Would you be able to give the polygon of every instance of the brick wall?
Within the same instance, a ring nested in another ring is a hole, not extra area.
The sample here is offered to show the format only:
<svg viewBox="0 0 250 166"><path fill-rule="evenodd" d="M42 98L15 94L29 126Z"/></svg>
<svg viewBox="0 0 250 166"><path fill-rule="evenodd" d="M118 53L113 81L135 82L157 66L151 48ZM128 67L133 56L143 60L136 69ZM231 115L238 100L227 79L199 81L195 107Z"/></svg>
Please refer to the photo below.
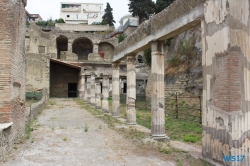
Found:
<svg viewBox="0 0 250 166"><path fill-rule="evenodd" d="M25 10L26 0L16 0L12 1L6 0L0 0L0 18L1 22L0 27L0 87L0 125L6 123L13 122L12 126L4 130L0 131L2 136L4 136L6 141L1 143L0 152L0 158L10 149L16 140L20 138L24 132L25 120L25 115L24 117L25 109L25 69L24 48L25 26Z"/></svg>

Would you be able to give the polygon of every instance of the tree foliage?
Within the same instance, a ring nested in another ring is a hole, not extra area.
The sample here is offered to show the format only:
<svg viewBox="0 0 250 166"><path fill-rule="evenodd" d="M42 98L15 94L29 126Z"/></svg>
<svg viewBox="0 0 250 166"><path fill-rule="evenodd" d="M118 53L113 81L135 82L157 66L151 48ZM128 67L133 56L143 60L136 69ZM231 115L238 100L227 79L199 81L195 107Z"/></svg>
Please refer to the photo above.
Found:
<svg viewBox="0 0 250 166"><path fill-rule="evenodd" d="M126 37L125 34L119 34L115 36L118 40L119 43L123 41Z"/></svg>
<svg viewBox="0 0 250 166"><path fill-rule="evenodd" d="M109 24L110 26L114 26L114 23L117 23L114 21L113 12L112 14L113 8L112 9L110 5L108 2L105 11L104 9L105 13L102 18L103 20L102 19L102 24Z"/></svg>
<svg viewBox="0 0 250 166"><path fill-rule="evenodd" d="M144 55L145 63L149 66L151 66L151 49L150 48L146 50L144 50Z"/></svg>
<svg viewBox="0 0 250 166"><path fill-rule="evenodd" d="M155 10L155 3L151 0L130 0L130 3L128 4L129 8L129 12L132 13L133 16L137 16L139 17L139 21L140 25L142 23L144 18L146 19L148 18L150 14L154 14Z"/></svg>
<svg viewBox="0 0 250 166"><path fill-rule="evenodd" d="M53 20L54 19L50 18L46 21L38 21L37 20L36 25L40 26L44 26L42 27L47 26L55 26L56 23L65 23L63 19L62 18Z"/></svg>
<svg viewBox="0 0 250 166"><path fill-rule="evenodd" d="M160 12L167 7L176 0L157 0L156 2L155 9L155 13L159 13Z"/></svg>

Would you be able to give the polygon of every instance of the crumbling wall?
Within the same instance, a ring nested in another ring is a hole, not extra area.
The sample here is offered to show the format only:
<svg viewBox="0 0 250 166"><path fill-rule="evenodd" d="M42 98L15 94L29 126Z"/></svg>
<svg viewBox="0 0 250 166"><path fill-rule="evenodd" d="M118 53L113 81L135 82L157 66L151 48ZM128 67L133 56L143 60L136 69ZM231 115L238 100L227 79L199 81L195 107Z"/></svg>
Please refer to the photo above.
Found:
<svg viewBox="0 0 250 166"><path fill-rule="evenodd" d="M0 70L0 127L6 123L12 124L5 128L0 130L0 137L4 137L4 139L1 138L0 149L0 158L4 157L4 156L10 149L16 140L17 140L24 134L25 118L25 59L24 55L25 25L26 17L25 10L26 0L18 0L12 1L6 0L2 0L0 4L0 17L1 21L0 28Z"/></svg>
<svg viewBox="0 0 250 166"><path fill-rule="evenodd" d="M202 123L203 127L202 150L202 154L205 159L219 162L225 165L250 165L250 155L249 151L250 143L250 85L250 56L249 35L250 16L249 12L250 2L249 0L234 1L235 0L224 0L220 1L214 0L208 0L205 4L205 18L202 24L202 28L203 55L202 59L204 83L203 96L203 112ZM239 156L240 161L231 162L231 161L227 162L224 160L224 156Z"/></svg>
<svg viewBox="0 0 250 166"><path fill-rule="evenodd" d="M50 66L50 56L49 56L46 54L40 54L26 53L26 92L28 92L40 90L43 88L45 88L49 89L49 84Z"/></svg>
<svg viewBox="0 0 250 166"><path fill-rule="evenodd" d="M48 101L49 97L48 94L48 90L47 88L43 88L42 91L42 96L41 100L40 100L36 103L31 104L31 106L27 108L26 109L25 115L26 119L26 122L34 119L44 107Z"/></svg>

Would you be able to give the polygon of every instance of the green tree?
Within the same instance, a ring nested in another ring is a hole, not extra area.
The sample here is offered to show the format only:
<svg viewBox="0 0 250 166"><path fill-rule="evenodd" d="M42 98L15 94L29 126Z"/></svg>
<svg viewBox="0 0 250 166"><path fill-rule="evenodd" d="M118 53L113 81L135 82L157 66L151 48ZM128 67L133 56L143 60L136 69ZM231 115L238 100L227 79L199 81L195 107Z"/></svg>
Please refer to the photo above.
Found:
<svg viewBox="0 0 250 166"><path fill-rule="evenodd" d="M133 16L138 16L139 18L139 24L140 24L144 21L142 20L148 18L150 14L154 14L155 10L155 3L151 0L130 0L130 3L128 4L129 8L129 12L132 13Z"/></svg>
<svg viewBox="0 0 250 166"><path fill-rule="evenodd" d="M126 37L124 34L119 34L115 36L118 40L119 43L123 41Z"/></svg>
<svg viewBox="0 0 250 166"><path fill-rule="evenodd" d="M105 13L102 18L103 20L102 19L102 24L109 24L110 26L114 26L114 23L116 23L114 20L112 10L113 12L113 10L108 2L105 11L104 9Z"/></svg>
<svg viewBox="0 0 250 166"><path fill-rule="evenodd" d="M176 0L156 0L155 11L155 13L159 13L160 12L167 7Z"/></svg>
<svg viewBox="0 0 250 166"><path fill-rule="evenodd" d="M144 50L144 55L145 63L149 66L151 67L151 48L150 48L146 50Z"/></svg>
<svg viewBox="0 0 250 166"><path fill-rule="evenodd" d="M57 19L56 18L55 23L65 23L65 21L61 18Z"/></svg>

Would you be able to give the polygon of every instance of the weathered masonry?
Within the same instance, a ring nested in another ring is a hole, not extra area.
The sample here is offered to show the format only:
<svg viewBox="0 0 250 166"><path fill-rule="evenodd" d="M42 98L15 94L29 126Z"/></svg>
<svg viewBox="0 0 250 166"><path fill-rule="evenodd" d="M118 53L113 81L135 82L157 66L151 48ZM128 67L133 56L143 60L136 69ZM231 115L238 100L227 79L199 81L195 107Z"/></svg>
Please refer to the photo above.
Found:
<svg viewBox="0 0 250 166"><path fill-rule="evenodd" d="M25 26L25 12L26 0L16 0L12 1L6 0L1 0L0 5L0 17L1 21L0 28L0 91L0 159L8 152L16 140L20 138L24 132L25 124L25 67L24 48Z"/></svg>
<svg viewBox="0 0 250 166"><path fill-rule="evenodd" d="M194 0L190 1L182 0L176 0L174 3L160 13L156 15L150 20L143 23L137 29L115 48L115 52L113 60L113 91L113 100L112 114L116 117L119 112L119 94L116 89L119 89L119 84L115 81L120 79L118 70L120 61L127 58L131 60L136 53L150 47L152 51L152 63L151 67L152 81L152 98L151 105L152 119L151 134L156 138L165 138L164 93L164 60L162 42L167 39L196 26L202 26L202 34L203 55L202 59L204 83L203 84L203 111L202 115L203 119L202 154L203 158L208 161L226 165L250 165L250 65L250 47L249 43L250 29L250 0L244 0L239 1L231 0ZM133 66L130 61L127 64L127 80L129 80L127 98L127 123L136 122L134 118L135 111L133 105L135 100L134 93L134 80L136 79L133 74ZM245 156L245 160L238 162L226 162L223 156Z"/></svg>

